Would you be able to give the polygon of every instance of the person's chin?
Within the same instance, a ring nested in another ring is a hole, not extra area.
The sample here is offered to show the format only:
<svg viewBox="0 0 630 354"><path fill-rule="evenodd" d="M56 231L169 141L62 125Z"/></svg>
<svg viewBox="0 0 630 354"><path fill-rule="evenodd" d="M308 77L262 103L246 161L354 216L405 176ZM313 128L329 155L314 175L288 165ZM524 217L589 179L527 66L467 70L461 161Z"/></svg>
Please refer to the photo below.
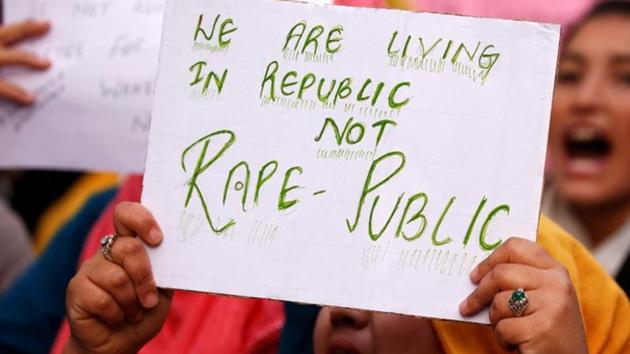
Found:
<svg viewBox="0 0 630 354"><path fill-rule="evenodd" d="M359 345L348 336L342 335L335 335L333 334L330 339L327 346L326 354L367 354L359 349Z"/></svg>
<svg viewBox="0 0 630 354"><path fill-rule="evenodd" d="M602 182L595 179L582 177L576 177L578 178L564 179L559 183L557 188L561 198L567 202L570 206L581 208L592 208L606 205L609 201L610 198L607 189Z"/></svg>

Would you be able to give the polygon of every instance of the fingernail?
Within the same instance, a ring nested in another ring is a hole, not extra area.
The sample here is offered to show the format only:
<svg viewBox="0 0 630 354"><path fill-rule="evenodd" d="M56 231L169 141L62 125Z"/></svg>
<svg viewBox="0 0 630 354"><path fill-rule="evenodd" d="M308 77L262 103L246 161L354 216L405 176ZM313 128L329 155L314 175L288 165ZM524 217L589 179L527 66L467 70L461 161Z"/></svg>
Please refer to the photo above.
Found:
<svg viewBox="0 0 630 354"><path fill-rule="evenodd" d="M51 62L49 59L45 58L38 58L38 63L39 61L40 65L44 66L48 66L52 63Z"/></svg>
<svg viewBox="0 0 630 354"><path fill-rule="evenodd" d="M468 312L468 299L466 299L460 303L459 308L460 314L466 316Z"/></svg>
<svg viewBox="0 0 630 354"><path fill-rule="evenodd" d="M23 103L27 105L33 104L34 103L36 99L35 96L29 93L25 93L22 97Z"/></svg>
<svg viewBox="0 0 630 354"><path fill-rule="evenodd" d="M144 304L145 308L152 308L157 305L158 299L157 294L154 292L149 292L144 298Z"/></svg>
<svg viewBox="0 0 630 354"><path fill-rule="evenodd" d="M162 239L162 235L161 231L155 228L154 228L150 230L148 237L150 242L154 243L155 244L159 243Z"/></svg>
<svg viewBox="0 0 630 354"><path fill-rule="evenodd" d="M470 274L470 278L473 283L477 283L478 282L479 272L478 267L475 267Z"/></svg>
<svg viewBox="0 0 630 354"><path fill-rule="evenodd" d="M37 25L42 26L50 27L51 26L51 22L48 20L39 20L38 22L37 20Z"/></svg>

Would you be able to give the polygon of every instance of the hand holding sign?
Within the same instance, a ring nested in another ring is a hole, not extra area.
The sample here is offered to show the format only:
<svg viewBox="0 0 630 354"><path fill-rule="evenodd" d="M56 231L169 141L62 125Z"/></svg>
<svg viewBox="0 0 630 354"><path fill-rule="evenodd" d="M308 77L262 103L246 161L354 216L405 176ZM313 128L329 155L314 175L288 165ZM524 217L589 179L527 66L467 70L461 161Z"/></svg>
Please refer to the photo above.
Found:
<svg viewBox="0 0 630 354"><path fill-rule="evenodd" d="M485 308L490 307L489 318L500 345L507 351L518 349L520 353L587 353L584 327L576 292L566 268L550 256L543 247L531 241L518 238L511 238L474 269L471 274L471 280L479 286L460 304L460 312L467 316L475 314ZM511 298L517 301L531 302L531 306L527 305L520 308L510 305Z"/></svg>
<svg viewBox="0 0 630 354"><path fill-rule="evenodd" d="M50 23L44 21L38 22L29 20L24 22L0 26L0 67L14 65L27 67L36 70L45 70L51 65L48 60L35 55L29 52L13 48L13 46L27 40L39 37L47 33L50 28ZM0 97L18 104L27 105L31 104L35 101L35 97L30 93L21 88L18 83L13 83L6 80L0 80Z"/></svg>
<svg viewBox="0 0 630 354"><path fill-rule="evenodd" d="M67 353L113 353L137 351L157 333L164 323L169 306L171 293L160 291L158 299L148 256L140 241L129 236L136 235L153 247L161 241L159 227L149 211L138 203L122 203L116 209L114 222L120 238L112 248L112 262L106 260L100 253L84 264L70 283L68 290L67 311L73 335L65 348ZM491 305L490 316L497 342L507 350L518 349L520 353L586 353L585 337L577 298L568 274L561 264L554 261L544 249L530 241L512 238L501 246L471 274L471 279L480 286L461 307L462 314L467 315ZM314 338L316 354L329 353L334 345L329 339L334 336L363 331L362 337L367 343L355 344L358 353L375 352L364 347L376 341L382 353L413 352L426 352L427 342L441 346L425 319L373 312L324 308L318 319ZM517 286L525 286L533 304L519 319L507 308L508 298L512 292L498 290L511 289ZM365 333L369 333L373 342L365 338Z"/></svg>
<svg viewBox="0 0 630 354"><path fill-rule="evenodd" d="M122 203L116 207L114 223L118 240L111 246L111 261L99 253L83 265L77 274L68 285L67 298L67 314L72 330L73 335L66 348L69 353L119 353L136 352L148 341L157 334L165 320L170 306L172 291L158 291L154 282L150 263L142 241L151 246L159 245L162 237L158 226L150 212L137 203Z"/></svg>

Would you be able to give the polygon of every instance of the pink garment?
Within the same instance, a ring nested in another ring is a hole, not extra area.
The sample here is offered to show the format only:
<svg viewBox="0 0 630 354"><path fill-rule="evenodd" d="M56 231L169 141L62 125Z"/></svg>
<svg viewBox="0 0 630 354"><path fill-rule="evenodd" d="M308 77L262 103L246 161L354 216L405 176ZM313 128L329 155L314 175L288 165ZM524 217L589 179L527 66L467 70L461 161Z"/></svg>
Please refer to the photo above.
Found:
<svg viewBox="0 0 630 354"><path fill-rule="evenodd" d="M556 23L567 25L572 23L578 19L597 1L593 0L531 0L521 1L499 0L335 0L334 4L355 6L374 7L386 7L390 3L407 3L410 9L421 11L488 17L511 19L520 19Z"/></svg>
<svg viewBox="0 0 630 354"><path fill-rule="evenodd" d="M494 0L456 0L452 1L438 0L410 0L416 8L425 11L466 15L511 19L520 19L554 23L565 25L572 23L579 19L595 2L594 0L538 0L516 1Z"/></svg>
<svg viewBox="0 0 630 354"><path fill-rule="evenodd" d="M276 301L219 296L181 291L176 291L166 322L160 333L141 350L141 354L182 353L200 353L268 354L277 352L281 328L284 322L283 304ZM142 188L142 178L138 176L129 178L95 224L87 238L81 257L81 263L92 257L99 249L99 242L101 237L114 231L112 222L114 207L122 201L139 201ZM64 320L51 353L62 353L70 334L68 323Z"/></svg>

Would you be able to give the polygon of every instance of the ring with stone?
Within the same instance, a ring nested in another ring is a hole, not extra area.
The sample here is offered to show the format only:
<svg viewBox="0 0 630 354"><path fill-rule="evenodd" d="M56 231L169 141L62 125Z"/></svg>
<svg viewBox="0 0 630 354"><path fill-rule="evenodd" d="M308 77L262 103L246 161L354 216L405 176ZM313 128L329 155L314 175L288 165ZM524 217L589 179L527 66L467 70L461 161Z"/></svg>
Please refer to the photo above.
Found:
<svg viewBox="0 0 630 354"><path fill-rule="evenodd" d="M114 244L118 237L118 236L111 234L103 237L100 242L101 247L101 251L103 255L108 261L113 262L112 255L111 257L112 248Z"/></svg>
<svg viewBox="0 0 630 354"><path fill-rule="evenodd" d="M508 305L511 310L516 317L521 317L524 313L528 306L529 302L527 295L523 288L518 288L513 292L508 301Z"/></svg>

